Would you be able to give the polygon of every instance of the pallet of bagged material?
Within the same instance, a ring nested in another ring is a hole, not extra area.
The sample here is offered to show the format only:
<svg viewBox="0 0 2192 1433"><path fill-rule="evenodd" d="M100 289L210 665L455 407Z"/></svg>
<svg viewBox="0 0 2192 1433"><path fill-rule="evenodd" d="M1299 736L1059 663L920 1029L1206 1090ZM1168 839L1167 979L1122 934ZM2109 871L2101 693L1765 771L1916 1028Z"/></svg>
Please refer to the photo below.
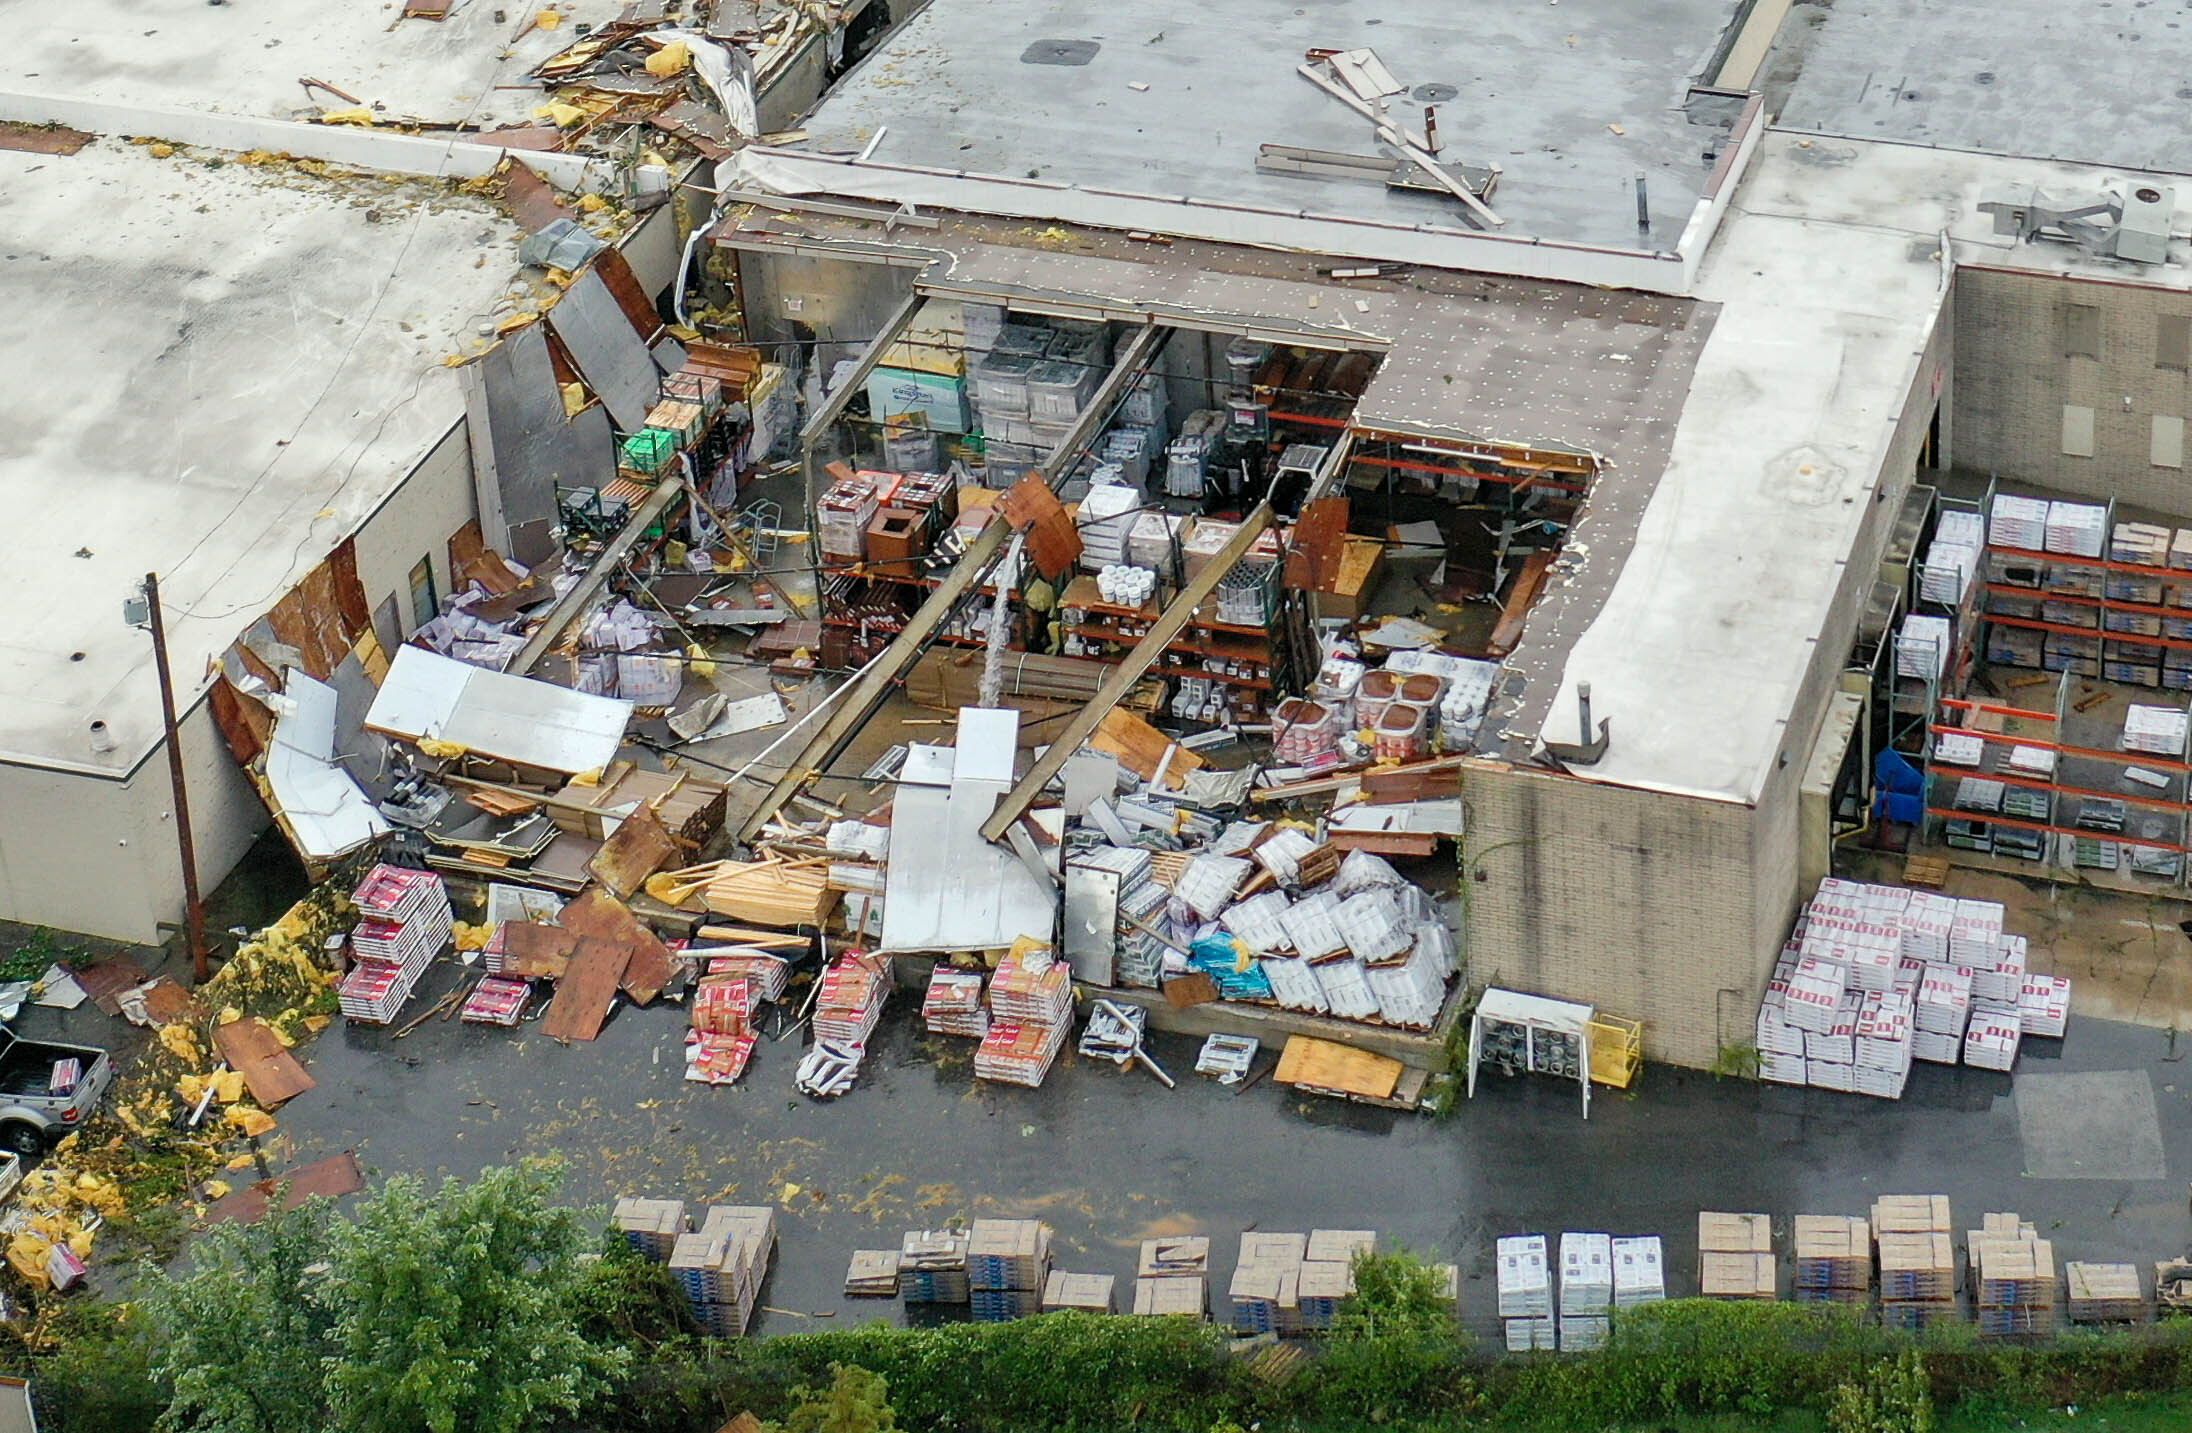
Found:
<svg viewBox="0 0 2192 1433"><path fill-rule="evenodd" d="M1945 1232L1883 1232L1878 1236L1879 1290L1883 1303L1948 1301L1955 1297L1956 1270L1953 1237Z"/></svg>
<svg viewBox="0 0 2192 1433"><path fill-rule="evenodd" d="M978 1219L970 1226L966 1251L966 1265L970 1289L1041 1292L1049 1268L1051 1232L1048 1225L1036 1220Z"/></svg>
<svg viewBox="0 0 2192 1433"><path fill-rule="evenodd" d="M1875 1238L1893 1233L1953 1233L1950 1204L1945 1195L1886 1195L1875 1200L1872 1213L1872 1227Z"/></svg>
<svg viewBox="0 0 2192 1433"><path fill-rule="evenodd" d="M690 1230L682 1200L622 1197L615 1202L612 1219L614 1226L622 1232L629 1247L655 1262L666 1262L671 1256L677 1238Z"/></svg>
<svg viewBox="0 0 2192 1433"><path fill-rule="evenodd" d="M967 1304L970 1291L967 1263L969 1236L965 1232L943 1231L909 1231L902 1239L899 1258L899 1285L901 1295L907 1303Z"/></svg>

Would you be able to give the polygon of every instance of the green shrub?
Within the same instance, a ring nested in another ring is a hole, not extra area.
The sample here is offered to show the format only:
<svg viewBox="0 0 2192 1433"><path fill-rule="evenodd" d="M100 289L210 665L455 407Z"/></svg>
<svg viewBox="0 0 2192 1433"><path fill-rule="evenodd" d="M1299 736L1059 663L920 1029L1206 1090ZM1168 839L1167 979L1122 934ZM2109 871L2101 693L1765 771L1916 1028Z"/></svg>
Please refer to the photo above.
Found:
<svg viewBox="0 0 2192 1433"><path fill-rule="evenodd" d="M1834 1391L1827 1408L1827 1433L1933 1433L1935 1423L1926 1370L1916 1348L1907 1348L1894 1359L1877 1364L1856 1381L1842 1383Z"/></svg>

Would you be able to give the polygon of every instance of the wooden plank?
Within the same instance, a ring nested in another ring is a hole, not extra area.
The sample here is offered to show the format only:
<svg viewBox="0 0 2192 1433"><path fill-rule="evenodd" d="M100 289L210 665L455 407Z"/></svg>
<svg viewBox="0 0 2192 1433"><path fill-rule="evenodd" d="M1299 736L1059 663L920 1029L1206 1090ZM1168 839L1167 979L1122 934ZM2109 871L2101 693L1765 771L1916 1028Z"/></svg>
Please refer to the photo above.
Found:
<svg viewBox="0 0 2192 1433"><path fill-rule="evenodd" d="M621 250L612 245L602 250L594 259L594 267L643 342L650 343L662 331L663 323L655 306Z"/></svg>
<svg viewBox="0 0 2192 1433"><path fill-rule="evenodd" d="M223 1059L242 1075L253 1099L264 1108L271 1109L283 1102L315 1087L315 1082L270 1027L255 1018L247 1017L217 1027L213 1037Z"/></svg>
<svg viewBox="0 0 2192 1433"><path fill-rule="evenodd" d="M1071 571L1081 554L1082 544L1076 525L1048 483L1032 472L1000 497L996 505L1013 527L1027 533L1026 550L1036 572L1051 577Z"/></svg>
<svg viewBox="0 0 2192 1433"><path fill-rule="evenodd" d="M1214 1002L1220 998L1215 982L1209 975L1201 972L1195 972L1164 982L1163 993L1168 1004L1177 1009L1187 1009L1196 1005Z"/></svg>
<svg viewBox="0 0 2192 1433"><path fill-rule="evenodd" d="M1503 606L1501 617L1486 644L1488 654L1495 657L1504 657L1520 642L1528 612L1543 586L1556 554L1549 550L1539 550L1526 559Z"/></svg>
<svg viewBox="0 0 2192 1433"><path fill-rule="evenodd" d="M163 975L146 987L145 1006L147 1016L155 1026L197 1016L198 1007L193 994Z"/></svg>
<svg viewBox="0 0 2192 1433"><path fill-rule="evenodd" d="M1284 575L1285 585L1293 590L1336 591L1344 562L1350 517L1350 501L1344 496L1325 497L1305 504L1294 528L1291 548L1287 554Z"/></svg>
<svg viewBox="0 0 2192 1433"><path fill-rule="evenodd" d="M1403 831L1351 830L1334 828L1328 832L1328 844L1343 851L1361 850L1383 855L1398 855L1412 857L1426 857L1434 854L1439 837L1434 834Z"/></svg>
<svg viewBox="0 0 2192 1433"><path fill-rule="evenodd" d="M628 900L643 888L647 877L681 857L679 843L663 823L653 804L644 804L623 819L588 864L588 869L617 899Z"/></svg>
<svg viewBox="0 0 2192 1433"><path fill-rule="evenodd" d="M633 953L630 947L607 940L584 936L579 940L568 970L539 1026L543 1034L560 1040L595 1040L610 1010Z"/></svg>
<svg viewBox="0 0 2192 1433"><path fill-rule="evenodd" d="M1405 1066L1400 1061L1327 1040L1298 1035L1290 1038L1281 1056L1275 1075L1277 1082L1307 1089L1369 1099L1391 1099Z"/></svg>
<svg viewBox="0 0 2192 1433"><path fill-rule="evenodd" d="M1389 804L1456 797L1462 792L1459 766L1419 764L1385 769L1373 769L1364 773L1362 779L1363 788L1376 802Z"/></svg>
<svg viewBox="0 0 2192 1433"><path fill-rule="evenodd" d="M1172 790L1184 787L1187 776L1207 764L1199 755L1183 747L1132 713L1116 707L1104 714L1085 744L1097 751L1111 754L1146 782L1152 780L1161 764L1166 772L1166 786ZM1168 749L1172 753L1168 764L1165 759Z"/></svg>
<svg viewBox="0 0 2192 1433"><path fill-rule="evenodd" d="M75 154L95 137L91 134L59 125L44 126L13 122L0 123L0 149L63 156Z"/></svg>
<svg viewBox="0 0 2192 1433"><path fill-rule="evenodd" d="M565 974L579 937L575 932L555 926L512 920L502 926L503 974L516 978L560 980Z"/></svg>
<svg viewBox="0 0 2192 1433"><path fill-rule="evenodd" d="M626 953L629 965L620 962L619 971L623 987L636 1003L645 1006L658 996L670 977L670 955L658 938L612 893L598 886L587 889L560 911L557 924L582 936L612 942ZM574 968L581 957L574 953Z"/></svg>
<svg viewBox="0 0 2192 1433"><path fill-rule="evenodd" d="M90 999L105 1013L111 1016L120 1015L118 998L123 992L134 989L145 981L145 973L127 957L114 957L73 973L74 977Z"/></svg>
<svg viewBox="0 0 2192 1433"><path fill-rule="evenodd" d="M273 1179L259 1181L222 1197L208 1207L202 1221L206 1225L229 1223L253 1224L266 1217L274 1206L276 1192L280 1191L280 1207L284 1212L295 1209L312 1197L336 1198L362 1189L362 1176L353 1153L346 1151L297 1168L289 1169Z"/></svg>

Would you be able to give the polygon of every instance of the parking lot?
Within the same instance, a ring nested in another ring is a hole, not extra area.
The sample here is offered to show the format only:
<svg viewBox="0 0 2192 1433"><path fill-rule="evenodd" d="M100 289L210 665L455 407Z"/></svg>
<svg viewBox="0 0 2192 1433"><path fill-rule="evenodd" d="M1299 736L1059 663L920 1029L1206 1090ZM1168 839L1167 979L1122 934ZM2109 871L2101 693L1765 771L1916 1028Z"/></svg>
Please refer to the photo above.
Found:
<svg viewBox="0 0 2192 1433"><path fill-rule="evenodd" d="M1299 1095L1265 1080L1239 1094L1191 1074L1195 1042L1158 1036L1152 1048L1181 1086L1068 1055L1039 1091L974 1081L969 1043L920 1033L914 992L895 997L858 1087L832 1104L815 1104L790 1088L800 1036L763 1044L739 1087L709 1088L683 1082L681 1008L620 1009L596 1043L566 1047L536 1034L429 1020L409 1035L337 1023L305 1055L318 1086L280 1111L292 1163L354 1149L371 1179L399 1172L464 1175L525 1156L562 1156L573 1199L594 1204L625 1194L778 1204L783 1232L758 1331L797 1331L824 1319L903 1318L903 1305L843 1299L839 1288L852 1250L894 1244L904 1230L990 1214L1043 1217L1058 1231L1058 1267L1131 1276L1137 1241L1158 1232L1210 1233L1219 1294L1241 1229L1375 1228L1385 1240L1462 1265L1465 1313L1489 1326L1491 1242L1501 1234L1583 1228L1666 1236L1671 1294L1694 1292L1695 1213L1702 1208L1769 1211L1781 1230L1795 1212L1863 1212L1880 1193L1948 1193L1961 1228L1988 1210L2017 1210L2054 1239L2057 1257L2151 1261L2184 1249L2192 1229L2183 1174L2192 1168L2192 1082L2171 1032L2093 1019L2074 1020L2067 1041L2028 1044L2015 1077L1920 1064L1901 1103L1648 1067L1635 1093L1600 1092L1585 1123L1573 1084L1488 1074L1474 1100L1443 1121ZM74 1012L27 1011L25 1030L114 1042L127 1028L87 1005ZM457 975L443 966L410 1009L421 1012Z"/></svg>

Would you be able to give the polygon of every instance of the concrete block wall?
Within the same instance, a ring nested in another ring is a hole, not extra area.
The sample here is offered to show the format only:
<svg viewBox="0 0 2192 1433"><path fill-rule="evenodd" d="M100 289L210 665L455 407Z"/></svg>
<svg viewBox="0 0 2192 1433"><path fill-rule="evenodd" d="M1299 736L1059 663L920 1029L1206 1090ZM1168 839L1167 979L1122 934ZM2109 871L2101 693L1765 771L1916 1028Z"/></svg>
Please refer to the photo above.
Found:
<svg viewBox="0 0 2192 1433"><path fill-rule="evenodd" d="M1760 839L1755 809L1744 805L1640 791L1489 762L1470 763L1462 779L1469 831L1462 847L1461 879L1471 980L1579 1002L1644 1021L1647 1059L1694 1067L1710 1066L1724 1044L1748 1040L1779 936L1763 942L1754 873L1760 852L1778 848L1780 835ZM1789 826L1787 864L1793 870L1793 825Z"/></svg>
<svg viewBox="0 0 2192 1433"><path fill-rule="evenodd" d="M2192 320L2192 294L2141 285L1961 267L1955 281L1955 463L1958 468L2023 479L2095 498L2111 498L2172 514L2192 514L2192 469L2156 465L2151 458L2155 420L2192 418L2192 366L2166 348L2165 319ZM2065 453L2065 405L2092 410L2091 456Z"/></svg>

